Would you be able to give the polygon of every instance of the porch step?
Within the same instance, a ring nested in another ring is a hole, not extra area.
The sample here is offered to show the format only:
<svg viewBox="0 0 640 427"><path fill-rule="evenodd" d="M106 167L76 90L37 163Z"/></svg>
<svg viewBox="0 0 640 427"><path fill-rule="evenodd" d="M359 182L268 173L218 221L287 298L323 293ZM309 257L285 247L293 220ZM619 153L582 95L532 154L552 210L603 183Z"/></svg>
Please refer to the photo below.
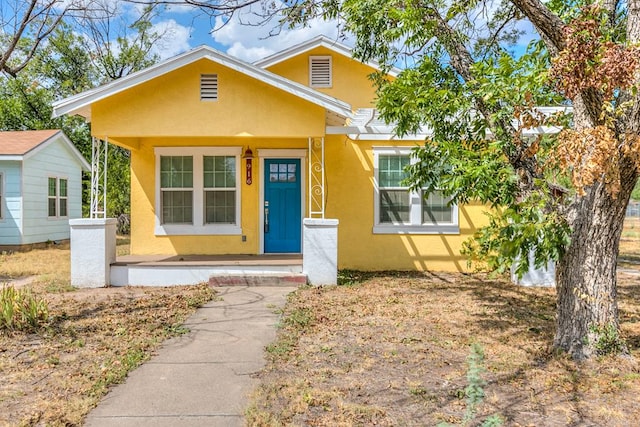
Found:
<svg viewBox="0 0 640 427"><path fill-rule="evenodd" d="M209 285L213 287L228 286L301 286L307 284L307 276L303 274L287 273L275 273L271 274L236 274L216 275L209 277Z"/></svg>
<svg viewBox="0 0 640 427"><path fill-rule="evenodd" d="M198 255L186 255L182 256L164 255L123 256L118 258L116 262L110 266L110 281L112 286L163 286L196 284L210 281L211 277L242 277L244 281L237 284L246 286L250 280L246 277L261 276L279 276L283 277L301 275L303 279L296 279L306 284L306 276L302 275L302 255L281 255L220 255L216 256ZM280 283L300 284L297 282L291 283L283 279ZM254 279L255 286L265 286ZM213 287L222 285L211 282ZM278 283L274 278L273 282Z"/></svg>

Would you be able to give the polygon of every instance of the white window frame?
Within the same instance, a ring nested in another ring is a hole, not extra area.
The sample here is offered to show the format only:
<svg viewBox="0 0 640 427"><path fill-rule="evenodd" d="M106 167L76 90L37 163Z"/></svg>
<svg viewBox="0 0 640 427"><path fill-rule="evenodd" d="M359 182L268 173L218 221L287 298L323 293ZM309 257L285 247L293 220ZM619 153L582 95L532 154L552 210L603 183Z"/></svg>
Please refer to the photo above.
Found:
<svg viewBox="0 0 640 427"><path fill-rule="evenodd" d="M157 147L155 149L155 235L161 236L170 235L242 235L241 218L241 161L242 147ZM192 224L162 224L160 161L160 156L193 156L193 213ZM236 160L236 224L205 224L204 193L203 161L204 156L234 156Z"/></svg>
<svg viewBox="0 0 640 427"><path fill-rule="evenodd" d="M68 177L62 176L48 176L47 179L46 192L47 190L47 205L46 203L47 218L52 220L57 219L63 219L69 217L69 181ZM56 193L53 197L49 195L49 180L54 178L56 185ZM60 194L60 180L65 180L67 184L67 195L63 197ZM66 199L67 209L67 214L63 216L60 215L60 202L62 199ZM55 215L49 215L49 200L54 198L55 202Z"/></svg>
<svg viewBox="0 0 640 427"><path fill-rule="evenodd" d="M309 58L309 86L313 88L332 88L333 80L333 72L332 55L310 55ZM312 65L315 59L321 59L325 60L328 59L329 71L329 80L328 84L314 84L313 75L313 67Z"/></svg>
<svg viewBox="0 0 640 427"><path fill-rule="evenodd" d="M409 156L411 165L418 161L413 154L411 147L373 147L374 167L374 221L373 234L459 234L459 210L457 204L452 205L452 223L423 223L422 202L422 190L418 191L409 191L410 215L410 221L407 223L395 223L393 224L380 222L380 198L379 173L379 159L381 155Z"/></svg>

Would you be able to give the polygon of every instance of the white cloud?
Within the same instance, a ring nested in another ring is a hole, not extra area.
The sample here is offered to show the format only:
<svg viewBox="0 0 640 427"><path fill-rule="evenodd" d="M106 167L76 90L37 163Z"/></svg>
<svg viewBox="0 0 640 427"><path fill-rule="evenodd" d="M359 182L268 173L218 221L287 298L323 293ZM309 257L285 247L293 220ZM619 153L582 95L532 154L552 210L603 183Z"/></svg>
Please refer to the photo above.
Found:
<svg viewBox="0 0 640 427"><path fill-rule="evenodd" d="M181 25L171 18L170 20L161 21L153 25L153 31L162 35L161 39L153 46L152 52L159 55L161 60L171 57L188 50L191 48L189 43L191 28Z"/></svg>
<svg viewBox="0 0 640 427"><path fill-rule="evenodd" d="M240 22L242 18L235 17L222 27L220 19L215 23L219 29L212 33L213 40L226 48L226 53L247 61L252 62L317 36L324 35L330 38L338 38L338 23L334 21L324 21L320 19L316 19L310 22L307 27L290 29L282 28L278 34L270 36L274 29L274 24L269 23L259 26L246 25Z"/></svg>
<svg viewBox="0 0 640 427"><path fill-rule="evenodd" d="M274 52L270 49L266 47L262 46L256 47L245 47L241 42L235 42L231 47L227 49L226 53L249 62L252 62L270 55Z"/></svg>

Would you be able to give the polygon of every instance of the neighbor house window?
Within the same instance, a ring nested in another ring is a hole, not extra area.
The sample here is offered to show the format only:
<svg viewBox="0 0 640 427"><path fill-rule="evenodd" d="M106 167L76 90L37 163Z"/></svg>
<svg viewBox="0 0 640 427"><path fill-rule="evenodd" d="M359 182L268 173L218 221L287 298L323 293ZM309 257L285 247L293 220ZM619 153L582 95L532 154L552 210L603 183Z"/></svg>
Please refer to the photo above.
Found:
<svg viewBox="0 0 640 427"><path fill-rule="evenodd" d="M403 182L407 177L406 168L414 161L409 148L374 148L375 174L374 233L386 234L405 233L459 233L458 220L458 210L456 204L450 204L450 198L446 197L439 191L434 191L428 194L423 190L413 191Z"/></svg>
<svg viewBox="0 0 640 427"><path fill-rule="evenodd" d="M185 234L240 234L240 190L239 167L241 147L159 147L155 149L157 162L157 174L159 185L157 190L156 213L156 235Z"/></svg>
<svg viewBox="0 0 640 427"><path fill-rule="evenodd" d="M60 178L58 181L59 185L58 186L58 203L59 211L58 213L60 217L68 217L68 183L67 179Z"/></svg>
<svg viewBox="0 0 640 427"><path fill-rule="evenodd" d="M52 218L59 217L68 217L68 180L64 178L48 177L48 216Z"/></svg>
<svg viewBox="0 0 640 427"><path fill-rule="evenodd" d="M4 211L3 207L4 199L4 178L2 173L0 173L0 219L4 219Z"/></svg>

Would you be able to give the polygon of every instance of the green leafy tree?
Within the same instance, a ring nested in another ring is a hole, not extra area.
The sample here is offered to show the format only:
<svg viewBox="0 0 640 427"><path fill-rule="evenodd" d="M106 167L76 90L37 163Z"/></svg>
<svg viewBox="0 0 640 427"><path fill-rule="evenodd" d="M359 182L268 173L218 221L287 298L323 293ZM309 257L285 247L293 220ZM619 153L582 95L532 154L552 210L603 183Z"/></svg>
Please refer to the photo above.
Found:
<svg viewBox="0 0 640 427"><path fill-rule="evenodd" d="M377 105L386 121L397 123L398 134L412 133L423 125L433 129L433 136L415 153L420 161L410 169L413 186L442 190L457 203L477 199L496 207L490 218L490 226L481 229L467 251L501 270L520 260L519 273L528 267L526 254L533 250L538 267L551 258L557 261L558 315L554 346L580 359L596 355L602 329L619 331L616 283L616 262L625 209L638 178L640 163L640 100L638 96L638 44L640 40L640 8L637 2L605 1L601 3L527 0L504 1L496 11L483 1L434 1L345 0L341 2L301 2L290 7L292 21L303 23L312 16L342 17L345 31L355 34L355 55L362 60L374 59L383 64L383 72L374 77L379 89ZM533 24L541 39L518 59L507 51L515 18L524 18ZM541 114L536 105L553 105L563 101L573 107L570 130L567 118ZM566 129L557 135L526 136L525 129L561 125ZM384 72L397 63L408 64L396 79L389 80ZM562 191L557 182L571 182L571 191Z"/></svg>
<svg viewBox="0 0 640 427"><path fill-rule="evenodd" d="M76 21L58 22L47 35L47 43L35 43L22 33L17 45L37 46L26 62L0 74L0 130L20 130L61 128L70 138L87 159L91 159L91 142L90 125L78 117L66 117L52 118L52 101L67 97L147 67L158 60L151 52L152 45L162 36L154 32L150 21L153 17L152 8L145 8L134 23L122 29L123 22L112 26L115 10L99 9L99 15L94 9L91 15L85 14ZM112 145L108 152L107 215L117 217L129 214L130 166L129 151ZM87 215L90 183L88 175L84 181L84 207ZM100 34L100 28L118 28L118 34L112 41L109 34ZM88 34L77 34L79 22ZM17 52L16 57L27 58Z"/></svg>

